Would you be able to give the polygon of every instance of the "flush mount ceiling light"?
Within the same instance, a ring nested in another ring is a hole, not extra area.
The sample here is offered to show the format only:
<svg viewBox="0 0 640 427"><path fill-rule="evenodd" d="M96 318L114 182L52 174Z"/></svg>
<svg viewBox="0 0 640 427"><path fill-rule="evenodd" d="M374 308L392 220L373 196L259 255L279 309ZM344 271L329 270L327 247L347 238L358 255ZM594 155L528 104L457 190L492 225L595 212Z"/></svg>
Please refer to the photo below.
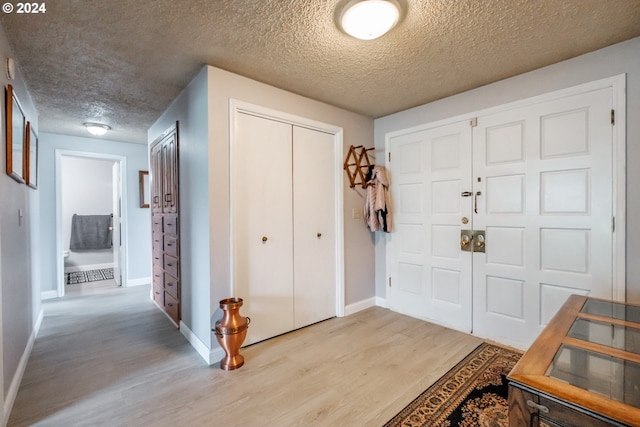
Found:
<svg viewBox="0 0 640 427"><path fill-rule="evenodd" d="M364 40L371 40L379 37L386 33L394 27L398 21L400 16L400 11L399 6L395 1L387 0L361 0L359 1L352 1L347 4L342 13L339 21L342 28L346 33L356 38Z"/></svg>
<svg viewBox="0 0 640 427"><path fill-rule="evenodd" d="M107 131L111 129L111 127L107 125L103 124L87 122L85 122L84 125L89 133L93 135L100 136L104 135Z"/></svg>

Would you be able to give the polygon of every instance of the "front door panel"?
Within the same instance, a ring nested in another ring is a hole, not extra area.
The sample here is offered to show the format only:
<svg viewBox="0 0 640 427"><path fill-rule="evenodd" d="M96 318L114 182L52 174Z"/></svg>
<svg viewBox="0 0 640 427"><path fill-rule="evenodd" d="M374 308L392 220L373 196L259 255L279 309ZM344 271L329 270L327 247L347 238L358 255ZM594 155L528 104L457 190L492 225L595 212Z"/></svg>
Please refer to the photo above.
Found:
<svg viewBox="0 0 640 427"><path fill-rule="evenodd" d="M487 248L485 254L474 253L474 330L477 334L516 345L531 343L571 293L586 294L602 298L612 298L612 186L612 128L610 122L611 88L596 91L479 118L473 133L474 145L474 171L476 190L483 194L479 199L478 214L474 214L474 228L486 231Z"/></svg>
<svg viewBox="0 0 640 427"><path fill-rule="evenodd" d="M471 253L460 251L460 233L462 229L471 229L472 223L464 223L463 218L470 218L472 198L461 195L471 191L471 174L470 127L464 122L397 137L392 140L392 194L395 201L395 232L389 237L393 255L390 260L391 280L388 289L388 304L390 308L463 331L471 332Z"/></svg>

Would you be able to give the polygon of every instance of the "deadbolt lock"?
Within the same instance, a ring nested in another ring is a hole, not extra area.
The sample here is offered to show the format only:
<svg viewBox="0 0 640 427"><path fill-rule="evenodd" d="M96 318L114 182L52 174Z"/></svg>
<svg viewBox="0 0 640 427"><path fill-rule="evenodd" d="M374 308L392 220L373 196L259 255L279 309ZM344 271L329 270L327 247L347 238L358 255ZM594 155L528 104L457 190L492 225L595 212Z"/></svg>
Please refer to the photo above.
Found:
<svg viewBox="0 0 640 427"><path fill-rule="evenodd" d="M485 230L461 230L460 243L460 250L468 252L476 252L485 253Z"/></svg>

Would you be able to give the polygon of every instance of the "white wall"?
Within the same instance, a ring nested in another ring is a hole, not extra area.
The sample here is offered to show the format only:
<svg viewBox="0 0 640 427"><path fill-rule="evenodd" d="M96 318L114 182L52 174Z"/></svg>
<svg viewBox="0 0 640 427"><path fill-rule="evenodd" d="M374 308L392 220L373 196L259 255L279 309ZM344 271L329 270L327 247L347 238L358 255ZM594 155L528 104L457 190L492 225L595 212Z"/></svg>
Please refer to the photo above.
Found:
<svg viewBox="0 0 640 427"><path fill-rule="evenodd" d="M39 190L35 190L15 181L4 173L6 161L4 142L6 138L6 129L4 123L6 112L4 87L11 83L28 119L37 132L38 126L38 117L20 69L20 64L16 62L16 78L9 82L5 72L0 72L1 102L0 140L4 146L0 151L0 192L2 199L0 206L0 382L0 399L2 403L0 410L0 424L6 420L18 387L35 334L41 309L40 299L32 297L40 294L39 286L40 274L38 267L39 230L37 220L39 214L38 197ZM4 65L5 58L13 56L3 29L0 25L0 56ZM18 217L22 211L22 219Z"/></svg>
<svg viewBox="0 0 640 427"><path fill-rule="evenodd" d="M210 268L209 263L210 245L209 238L209 217L217 218L217 212L210 215L208 198L209 178L208 151L207 78L206 69L203 69L162 115L148 131L149 144L178 121L179 157L180 260L181 272L181 320L198 338L206 347L211 348L209 319L210 313L209 301L210 297Z"/></svg>
<svg viewBox="0 0 640 427"><path fill-rule="evenodd" d="M640 182L640 168L636 167L640 162L640 82L640 37L508 79L402 112L375 120L375 146L384 149L386 133L476 111L510 102L617 75L627 73L627 180L627 227L626 231L627 253L627 301L638 304L640 300L640 264L634 261L640 257L640 241L633 236L640 236L640 202L635 183ZM386 267L383 241L376 241L376 295L385 298Z"/></svg>
<svg viewBox="0 0 640 427"><path fill-rule="evenodd" d="M113 166L116 162L111 160L64 156L61 161L62 211L63 246L65 250L69 250L72 218L73 214L84 215L108 215L113 213ZM113 249L103 249L92 251L71 251L69 258L64 262L77 267L89 264L96 264L113 263Z"/></svg>
<svg viewBox="0 0 640 427"><path fill-rule="evenodd" d="M56 256L59 250L56 246L56 227L55 150L122 156L126 158L126 186L127 208L125 220L127 224L126 234L128 247L126 263L127 269L123 276L124 282L134 284L151 283L151 230L150 209L139 207L139 187L138 170L148 170L147 144L135 144L92 138L88 138L42 133L40 137L40 186L39 190L41 212L40 221L40 249L42 256L40 267L42 278L42 292L57 290L56 271Z"/></svg>

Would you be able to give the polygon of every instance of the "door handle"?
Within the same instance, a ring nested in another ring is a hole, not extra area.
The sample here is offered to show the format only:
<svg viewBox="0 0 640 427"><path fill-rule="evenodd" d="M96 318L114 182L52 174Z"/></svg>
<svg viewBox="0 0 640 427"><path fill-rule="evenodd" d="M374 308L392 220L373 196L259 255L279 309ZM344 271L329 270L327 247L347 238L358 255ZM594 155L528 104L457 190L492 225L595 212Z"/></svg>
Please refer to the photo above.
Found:
<svg viewBox="0 0 640 427"><path fill-rule="evenodd" d="M265 243L268 241L268 238L265 236L262 237L262 242Z"/></svg>
<svg viewBox="0 0 640 427"><path fill-rule="evenodd" d="M485 253L486 245L485 234L485 230L474 230L473 233L473 247L472 251L474 252Z"/></svg>
<svg viewBox="0 0 640 427"><path fill-rule="evenodd" d="M473 230L461 230L460 241L460 249L463 251L472 252L473 250L472 239L473 241Z"/></svg>
<svg viewBox="0 0 640 427"><path fill-rule="evenodd" d="M474 213L478 214L477 205L477 197L481 195L481 192L479 191L475 193L474 198Z"/></svg>

